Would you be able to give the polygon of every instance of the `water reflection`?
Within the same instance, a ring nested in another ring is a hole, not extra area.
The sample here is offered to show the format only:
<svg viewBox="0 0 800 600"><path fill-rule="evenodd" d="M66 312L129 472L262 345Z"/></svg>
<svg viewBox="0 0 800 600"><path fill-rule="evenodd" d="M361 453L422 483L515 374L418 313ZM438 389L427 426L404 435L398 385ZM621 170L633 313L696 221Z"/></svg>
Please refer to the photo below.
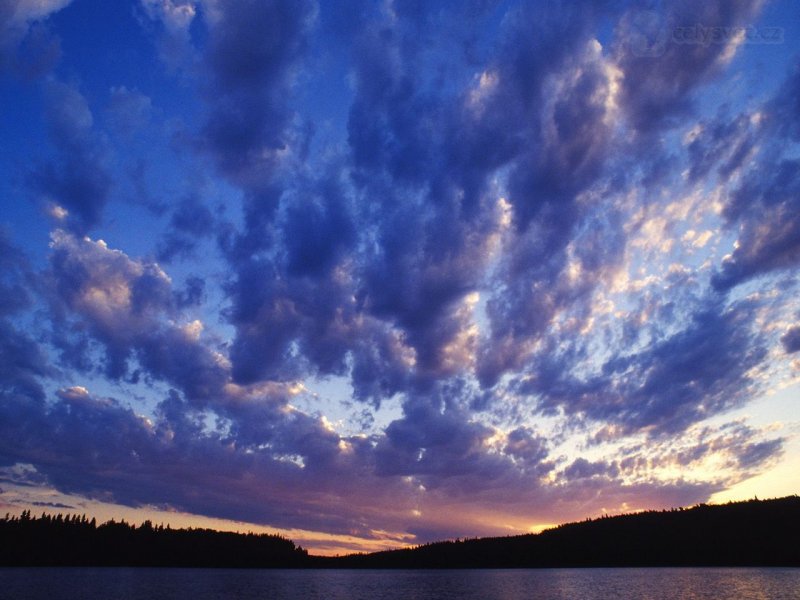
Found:
<svg viewBox="0 0 800 600"><path fill-rule="evenodd" d="M363 570L258 570L79 568L30 568L26 569L0 569L0 600L25 598L33 600L75 599L88 600L112 599L127 600L163 599L305 600L456 600L486 599L509 600L606 600L610 598L645 600L714 600L730 598L740 600L800 600L800 569L761 568L703 569L581 569L398 571Z"/></svg>

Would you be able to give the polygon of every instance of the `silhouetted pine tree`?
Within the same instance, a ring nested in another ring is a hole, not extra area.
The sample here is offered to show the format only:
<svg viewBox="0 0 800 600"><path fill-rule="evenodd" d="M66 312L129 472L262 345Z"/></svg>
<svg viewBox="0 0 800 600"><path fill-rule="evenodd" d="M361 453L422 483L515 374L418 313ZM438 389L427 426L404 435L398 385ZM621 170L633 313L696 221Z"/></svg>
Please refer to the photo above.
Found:
<svg viewBox="0 0 800 600"><path fill-rule="evenodd" d="M277 535L222 532L205 529L174 529L154 526L150 520L137 527L126 522L111 520L98 526L95 519L88 520L86 516L43 515L39 518L32 517L27 509L18 517L5 516L0 522L0 565L28 566L33 565L67 566L157 566L250 567L293 567L302 565L307 557L306 551L295 547L293 542Z"/></svg>

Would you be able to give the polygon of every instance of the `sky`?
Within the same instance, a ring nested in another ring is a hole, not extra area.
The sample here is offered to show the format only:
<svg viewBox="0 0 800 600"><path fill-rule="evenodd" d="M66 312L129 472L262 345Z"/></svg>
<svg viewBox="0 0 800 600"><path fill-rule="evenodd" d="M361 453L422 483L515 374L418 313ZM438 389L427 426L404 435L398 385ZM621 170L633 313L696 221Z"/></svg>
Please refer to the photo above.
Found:
<svg viewBox="0 0 800 600"><path fill-rule="evenodd" d="M194 526L279 532L321 555L404 546L447 538L519 534L587 516L800 493L800 3L785 1L572 2L371 0L329 2L306 0L0 0L0 513L59 511Z"/></svg>

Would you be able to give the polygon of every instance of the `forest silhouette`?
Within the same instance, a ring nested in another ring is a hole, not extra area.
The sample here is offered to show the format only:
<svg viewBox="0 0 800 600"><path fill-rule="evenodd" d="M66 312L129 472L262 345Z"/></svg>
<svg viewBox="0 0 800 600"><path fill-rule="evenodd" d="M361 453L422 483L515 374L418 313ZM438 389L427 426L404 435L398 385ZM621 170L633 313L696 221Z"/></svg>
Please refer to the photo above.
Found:
<svg viewBox="0 0 800 600"><path fill-rule="evenodd" d="M0 520L0 566L138 566L284 568L481 568L671 566L800 566L800 499L797 495L778 499L744 501L715 506L703 504L687 509L682 508L604 517L566 524L536 534L438 542L407 549L333 557L310 556L305 549L278 535L223 532L206 529L174 529L147 521L139 526L113 520L99 525L84 515L51 515L31 516L30 511Z"/></svg>
<svg viewBox="0 0 800 600"><path fill-rule="evenodd" d="M687 509L681 508L604 517L566 524L535 534L506 537L461 540L431 543L415 548L341 557L332 561L335 566L353 568L473 568L568 567L741 566L800 566L800 496L792 496L779 499L745 501L716 506L703 504Z"/></svg>
<svg viewBox="0 0 800 600"><path fill-rule="evenodd" d="M25 511L18 517L7 516L0 523L0 565L17 566L159 566L182 567L293 567L305 564L308 553L289 540L277 535L227 532L196 528L176 529L146 521L138 526L121 521L111 520L100 525L83 515L53 515L43 514L38 518L31 516L30 511Z"/></svg>

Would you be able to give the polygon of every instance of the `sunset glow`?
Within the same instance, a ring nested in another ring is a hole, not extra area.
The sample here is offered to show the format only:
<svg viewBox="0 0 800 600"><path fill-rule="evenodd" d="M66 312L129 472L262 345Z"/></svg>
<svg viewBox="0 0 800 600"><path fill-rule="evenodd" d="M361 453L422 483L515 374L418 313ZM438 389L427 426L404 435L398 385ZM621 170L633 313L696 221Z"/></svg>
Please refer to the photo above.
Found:
<svg viewBox="0 0 800 600"><path fill-rule="evenodd" d="M589 3L258 0L21 0L0 6L0 96L3 112L0 236L0 512L43 511L231 530L280 533L317 555L382 550L449 538L522 534L583 517L800 493L800 3L739 0Z"/></svg>

